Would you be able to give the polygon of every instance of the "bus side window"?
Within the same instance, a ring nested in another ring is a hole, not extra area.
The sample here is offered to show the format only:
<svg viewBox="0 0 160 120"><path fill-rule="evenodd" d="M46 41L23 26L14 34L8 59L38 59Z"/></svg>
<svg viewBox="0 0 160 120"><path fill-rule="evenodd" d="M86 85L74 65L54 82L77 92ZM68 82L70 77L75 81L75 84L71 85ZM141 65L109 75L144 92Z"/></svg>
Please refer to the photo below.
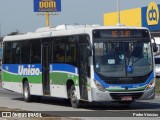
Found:
<svg viewBox="0 0 160 120"><path fill-rule="evenodd" d="M66 57L66 63L72 63L71 53L72 51L71 50L67 50Z"/></svg>
<svg viewBox="0 0 160 120"><path fill-rule="evenodd" d="M31 43L31 49L30 47L31 51L31 56L30 54L31 59L31 63L40 63L41 61L41 42L38 38L38 40L33 40Z"/></svg>
<svg viewBox="0 0 160 120"><path fill-rule="evenodd" d="M77 46L71 48L71 56L74 63L75 65L76 63L76 55L77 57L76 53L77 49L76 51L76 47Z"/></svg>
<svg viewBox="0 0 160 120"><path fill-rule="evenodd" d="M37 63L40 62L40 56L37 55L39 54L34 51L32 51L31 54L31 60L33 63Z"/></svg>
<svg viewBox="0 0 160 120"><path fill-rule="evenodd" d="M66 61L67 63L75 65L76 61L76 46L69 46L69 50L67 50Z"/></svg>
<svg viewBox="0 0 160 120"><path fill-rule="evenodd" d="M64 50L63 43L61 44L53 44L53 49L54 47L53 54L54 52L53 58L53 62L57 63L55 62L59 63L64 62Z"/></svg>
<svg viewBox="0 0 160 120"><path fill-rule="evenodd" d="M11 55L10 63L15 64L19 64L21 60L20 54L21 48L20 43L18 42L14 42L13 44L12 42L11 50L12 48L11 52L12 50Z"/></svg>
<svg viewBox="0 0 160 120"><path fill-rule="evenodd" d="M22 52L21 57L21 61L23 64L27 64L30 63L30 42L28 41L24 41L22 42L21 43L21 54Z"/></svg>
<svg viewBox="0 0 160 120"><path fill-rule="evenodd" d="M77 42L75 38L74 37L74 36L67 36L65 37L53 38L54 42L52 44L52 62L55 63L65 63L69 64L76 65L77 56L76 51L77 53Z"/></svg>
<svg viewBox="0 0 160 120"><path fill-rule="evenodd" d="M69 37L68 38L66 48L66 62L72 65L76 66L77 60L77 53L76 55L77 51L77 43L78 45L77 40L75 36L71 36Z"/></svg>
<svg viewBox="0 0 160 120"><path fill-rule="evenodd" d="M16 47L16 59L15 63L20 63L20 54L21 46L18 44Z"/></svg>
<svg viewBox="0 0 160 120"><path fill-rule="evenodd" d="M3 62L7 64L10 63L11 55L11 43L10 42L6 42L5 44L4 42L4 47L3 56L4 54L3 60L4 58Z"/></svg>

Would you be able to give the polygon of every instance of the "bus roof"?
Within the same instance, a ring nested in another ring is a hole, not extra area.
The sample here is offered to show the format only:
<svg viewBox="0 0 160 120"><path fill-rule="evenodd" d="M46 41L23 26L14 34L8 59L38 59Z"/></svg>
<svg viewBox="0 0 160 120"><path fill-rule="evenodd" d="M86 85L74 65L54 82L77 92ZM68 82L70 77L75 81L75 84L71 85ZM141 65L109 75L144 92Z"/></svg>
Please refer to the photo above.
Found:
<svg viewBox="0 0 160 120"><path fill-rule="evenodd" d="M53 27L49 27L39 28L34 32L29 32L25 34L16 35L8 36L4 37L3 41L15 41L22 40L33 39L42 38L46 38L54 36L62 36L78 34L91 34L94 29L144 29L148 30L147 28L143 27L134 27L118 26L108 26L92 25L58 25L60 26Z"/></svg>

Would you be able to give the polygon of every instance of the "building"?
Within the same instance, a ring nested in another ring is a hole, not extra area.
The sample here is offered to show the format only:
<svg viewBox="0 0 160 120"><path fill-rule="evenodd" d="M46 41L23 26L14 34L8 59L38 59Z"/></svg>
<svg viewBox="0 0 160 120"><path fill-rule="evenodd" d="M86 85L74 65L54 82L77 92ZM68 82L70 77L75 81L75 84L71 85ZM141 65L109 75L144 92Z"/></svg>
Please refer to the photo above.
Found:
<svg viewBox="0 0 160 120"><path fill-rule="evenodd" d="M151 32L152 37L154 37L157 44L160 52L160 5L158 5L154 2L150 2L148 6L140 8L136 8L127 10L124 10L120 11L120 22L126 26L134 26L143 27L147 27ZM118 22L118 13L116 12L112 12L110 13L105 13L104 16L104 25L107 26L115 26Z"/></svg>

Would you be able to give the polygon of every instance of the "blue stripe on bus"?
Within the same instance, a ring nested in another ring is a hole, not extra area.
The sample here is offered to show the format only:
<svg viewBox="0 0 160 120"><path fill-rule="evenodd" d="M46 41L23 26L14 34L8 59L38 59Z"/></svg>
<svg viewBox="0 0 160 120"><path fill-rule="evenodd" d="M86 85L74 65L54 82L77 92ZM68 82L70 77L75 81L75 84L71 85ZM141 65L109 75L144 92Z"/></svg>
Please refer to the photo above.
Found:
<svg viewBox="0 0 160 120"><path fill-rule="evenodd" d="M3 64L2 66L2 70L15 74L19 74L18 73L19 66L23 66L23 68L29 68L27 69L32 68L37 68L41 71L39 72L42 72L42 65L40 64ZM57 71L69 72L78 74L78 70L77 67L74 66L69 64L50 64L50 71L54 71L52 72ZM52 65L52 69L51 67Z"/></svg>
<svg viewBox="0 0 160 120"><path fill-rule="evenodd" d="M150 82L154 77L154 72L152 72L148 79L147 79L145 83L133 84L109 84L105 83L94 71L94 79L101 83L102 86L106 88L108 88L110 86L120 86L122 88L126 88L126 86L129 88L135 88L138 86L139 87L145 86L146 85L150 83ZM136 86L136 87L135 87L135 86Z"/></svg>
<svg viewBox="0 0 160 120"><path fill-rule="evenodd" d="M2 70L13 73L14 74L18 74L18 70L19 66L23 66L23 68L29 68L27 69L32 68L37 68L41 71L39 72L42 72L42 68L41 64L3 64L2 66Z"/></svg>
<svg viewBox="0 0 160 120"><path fill-rule="evenodd" d="M75 66L68 64L51 64L52 68L51 69L50 67L51 71L55 72L53 71L61 71L65 72L78 73L77 68Z"/></svg>

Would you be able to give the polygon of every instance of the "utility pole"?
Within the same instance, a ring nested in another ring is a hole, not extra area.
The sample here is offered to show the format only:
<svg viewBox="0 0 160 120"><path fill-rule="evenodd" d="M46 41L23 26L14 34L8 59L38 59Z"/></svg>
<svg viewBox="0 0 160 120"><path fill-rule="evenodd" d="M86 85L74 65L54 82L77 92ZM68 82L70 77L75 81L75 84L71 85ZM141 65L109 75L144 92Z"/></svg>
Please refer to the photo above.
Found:
<svg viewBox="0 0 160 120"><path fill-rule="evenodd" d="M118 21L117 25L120 26L121 26L120 17L120 5L119 0L117 0L117 9L118 13L117 11L118 15Z"/></svg>

